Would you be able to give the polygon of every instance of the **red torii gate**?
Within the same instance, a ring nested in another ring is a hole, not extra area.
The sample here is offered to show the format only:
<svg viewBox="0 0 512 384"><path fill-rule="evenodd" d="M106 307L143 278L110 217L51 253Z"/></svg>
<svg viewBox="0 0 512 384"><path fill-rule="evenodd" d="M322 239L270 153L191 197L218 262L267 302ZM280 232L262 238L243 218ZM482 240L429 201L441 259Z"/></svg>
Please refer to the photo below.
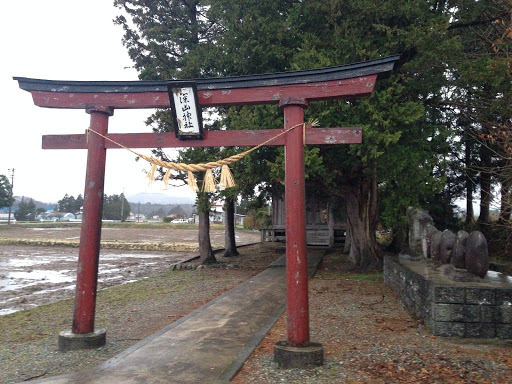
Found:
<svg viewBox="0 0 512 384"><path fill-rule="evenodd" d="M84 109L90 116L90 129L130 148L232 146L251 146L259 144L283 132L277 129L250 131L220 131L204 132L204 139L180 141L173 133L153 133L107 134L108 120L116 109L170 108L166 81L122 81L108 82L86 81L54 81L15 77L21 89L31 92L35 105L48 108ZM284 110L284 129L303 124L303 111L310 101L369 96L373 90L378 76L387 76L400 56L394 56L365 62L320 69L272 74L195 80L197 85L199 104L203 107L278 103ZM81 229L76 291L72 330L62 337L68 337L76 346L70 348L85 348L105 344L105 330L95 330L94 325L106 156L106 149L119 147L98 135L43 135L43 149L88 149L84 199L84 211ZM285 146L285 196L287 216L286 231L288 346L300 348L310 343L305 225L305 195L303 133L301 128L291 130L269 144ZM306 127L306 144L350 144L361 143L361 128L316 128Z"/></svg>

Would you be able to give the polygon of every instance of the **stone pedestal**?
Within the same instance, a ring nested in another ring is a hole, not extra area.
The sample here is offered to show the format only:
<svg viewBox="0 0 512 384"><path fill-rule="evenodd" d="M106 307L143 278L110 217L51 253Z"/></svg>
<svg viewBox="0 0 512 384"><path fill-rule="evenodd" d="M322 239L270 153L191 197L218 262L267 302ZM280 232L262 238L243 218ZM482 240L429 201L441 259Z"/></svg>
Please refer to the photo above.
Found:
<svg viewBox="0 0 512 384"><path fill-rule="evenodd" d="M384 280L401 298L405 305L418 317L424 320L425 324L433 335L449 337L512 339L512 279L508 276L497 272L489 271L484 279L474 276L472 281L457 281L445 272L449 266L434 267L426 261L406 261L387 255L384 260Z"/></svg>
<svg viewBox="0 0 512 384"><path fill-rule="evenodd" d="M106 344L106 329L102 328L96 328L93 332L82 334L75 334L68 330L62 331L59 335L58 344L60 352L83 349L91 349L98 348Z"/></svg>
<svg viewBox="0 0 512 384"><path fill-rule="evenodd" d="M293 347L289 346L287 341L279 341L274 346L274 358L277 363L279 368L283 369L298 368L302 369L309 368L314 368L323 365L323 346L318 343L309 342L307 346L299 347Z"/></svg>

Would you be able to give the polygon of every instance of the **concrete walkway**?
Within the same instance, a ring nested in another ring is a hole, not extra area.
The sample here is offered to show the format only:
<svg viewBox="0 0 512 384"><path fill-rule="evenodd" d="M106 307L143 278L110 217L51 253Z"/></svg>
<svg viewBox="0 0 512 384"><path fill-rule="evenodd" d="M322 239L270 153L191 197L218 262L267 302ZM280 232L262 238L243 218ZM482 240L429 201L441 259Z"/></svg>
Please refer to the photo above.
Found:
<svg viewBox="0 0 512 384"><path fill-rule="evenodd" d="M266 270L241 284L177 321L138 343L105 363L90 371L38 380L35 382L60 384L69 383L195 383L228 383L240 368L264 336L283 312L286 306L286 283L285 258L283 255ZM308 266L309 276L313 275L325 252L323 249L308 249Z"/></svg>

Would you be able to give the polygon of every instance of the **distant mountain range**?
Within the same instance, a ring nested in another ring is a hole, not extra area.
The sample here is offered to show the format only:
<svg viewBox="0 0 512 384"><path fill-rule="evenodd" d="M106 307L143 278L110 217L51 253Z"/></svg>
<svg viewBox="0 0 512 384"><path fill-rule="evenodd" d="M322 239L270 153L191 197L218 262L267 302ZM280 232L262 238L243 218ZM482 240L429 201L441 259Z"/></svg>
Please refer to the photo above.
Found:
<svg viewBox="0 0 512 384"><path fill-rule="evenodd" d="M168 205L169 203L174 205L179 204L194 204L195 200L192 198L184 197L180 197L176 196L174 197L164 193L143 193L130 194L126 194L126 199L132 204L140 203L142 204L147 203Z"/></svg>
<svg viewBox="0 0 512 384"><path fill-rule="evenodd" d="M126 198L130 203L132 210L139 204L144 205L148 204L167 206L173 206L180 205L189 207L187 211L195 204L195 200L193 198L183 197L175 197L162 193L137 193L135 194L127 194ZM46 209L52 209L58 205L57 202L44 202L36 200L28 196L14 196L15 200L13 207L17 207L22 200L23 199L28 202L31 198L34 202L36 208L43 207ZM5 206L3 210L8 209Z"/></svg>
<svg viewBox="0 0 512 384"><path fill-rule="evenodd" d="M32 199L36 207L36 208L43 207L52 207L52 208L58 205L57 203L51 203L39 201L30 197L26 196L14 196L15 201L14 202L13 206L18 206L22 199L26 202L28 202Z"/></svg>

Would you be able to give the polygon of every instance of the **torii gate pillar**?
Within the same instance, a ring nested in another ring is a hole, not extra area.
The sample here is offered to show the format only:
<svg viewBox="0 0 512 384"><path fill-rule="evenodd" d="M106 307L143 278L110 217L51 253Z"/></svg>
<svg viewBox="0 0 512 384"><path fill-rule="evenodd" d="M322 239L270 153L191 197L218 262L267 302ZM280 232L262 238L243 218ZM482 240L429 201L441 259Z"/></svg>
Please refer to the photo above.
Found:
<svg viewBox="0 0 512 384"><path fill-rule="evenodd" d="M291 346L297 347L309 342L309 323L306 245L305 210L305 177L303 131L299 128L289 131L285 138L285 197L287 217L286 222L286 253L287 287L288 333L288 341ZM284 128L286 129L303 123L303 109L308 106L305 100L287 100L280 103L284 110Z"/></svg>
<svg viewBox="0 0 512 384"><path fill-rule="evenodd" d="M276 342L274 350L274 357L280 368L301 368L318 366L323 364L323 348L321 344L310 342L309 325L308 281L305 206L305 175L304 152L304 138L302 129L298 128L288 132L285 137L285 208L287 213L286 218L286 273L287 295L287 340ZM303 111L308 105L306 99L281 99L280 105L284 110L284 129L304 124Z"/></svg>
<svg viewBox="0 0 512 384"><path fill-rule="evenodd" d="M87 139L87 164L84 194L83 212L80 241L72 329L61 332L59 336L59 350L64 351L78 349L96 348L106 344L106 329L94 326L97 288L102 220L106 156L105 139L98 135L89 135ZM104 136L107 134L109 117L113 115L113 108L95 108L86 110L90 115L90 128Z"/></svg>

